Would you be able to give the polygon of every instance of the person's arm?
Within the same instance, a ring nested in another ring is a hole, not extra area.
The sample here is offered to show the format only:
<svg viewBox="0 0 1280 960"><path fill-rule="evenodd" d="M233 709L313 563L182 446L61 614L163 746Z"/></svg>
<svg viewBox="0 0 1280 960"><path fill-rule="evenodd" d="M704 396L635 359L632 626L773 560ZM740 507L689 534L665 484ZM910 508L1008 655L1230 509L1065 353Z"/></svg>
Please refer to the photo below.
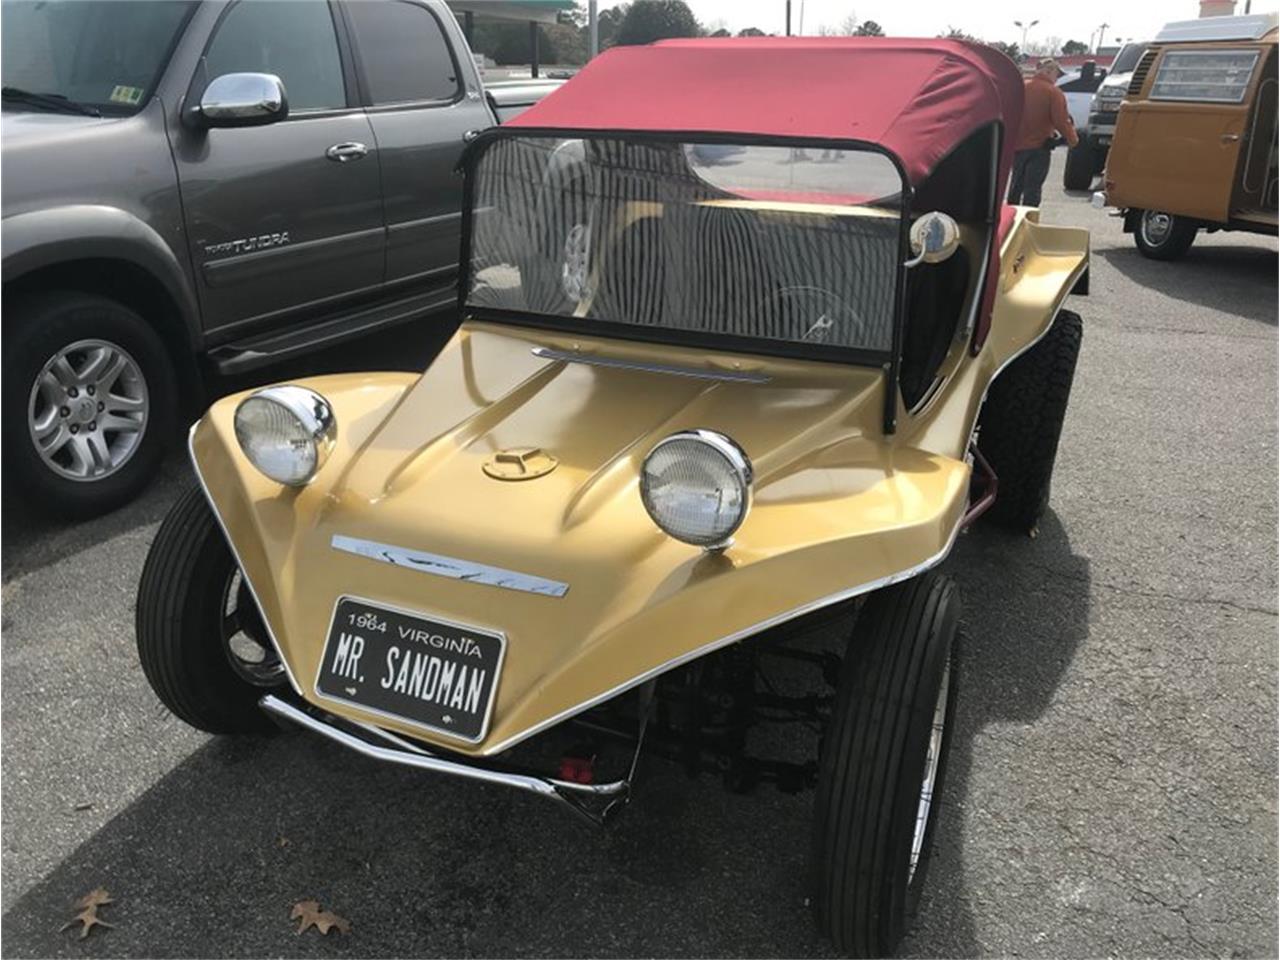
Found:
<svg viewBox="0 0 1280 960"><path fill-rule="evenodd" d="M1069 146L1074 147L1078 142L1078 136L1068 109L1066 98L1062 91L1055 86L1053 90L1053 96L1051 100L1051 117L1057 132L1067 140Z"/></svg>

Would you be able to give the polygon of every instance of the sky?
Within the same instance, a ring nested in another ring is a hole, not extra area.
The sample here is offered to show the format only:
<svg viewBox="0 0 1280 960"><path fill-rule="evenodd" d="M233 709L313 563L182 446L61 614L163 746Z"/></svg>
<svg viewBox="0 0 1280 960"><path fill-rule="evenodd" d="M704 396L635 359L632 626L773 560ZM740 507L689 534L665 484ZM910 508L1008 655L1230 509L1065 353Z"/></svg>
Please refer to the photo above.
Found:
<svg viewBox="0 0 1280 960"><path fill-rule="evenodd" d="M991 0L966 3L953 0L792 0L793 30L798 33L803 6L803 33L812 34L823 24L836 28L852 12L858 20L875 19L889 35L933 36L954 27L983 39L1021 43L1022 31L1013 21L1041 21L1027 32L1028 44L1051 37L1089 41L1103 22L1110 24L1104 33L1106 44L1119 39L1149 39L1167 21L1195 18L1199 10L1198 0ZM734 32L753 25L767 32L784 32L786 0L686 0L703 25L724 26ZM1277 12L1280 0L1252 0L1251 13ZM1245 0L1238 0L1236 13L1244 13Z"/></svg>

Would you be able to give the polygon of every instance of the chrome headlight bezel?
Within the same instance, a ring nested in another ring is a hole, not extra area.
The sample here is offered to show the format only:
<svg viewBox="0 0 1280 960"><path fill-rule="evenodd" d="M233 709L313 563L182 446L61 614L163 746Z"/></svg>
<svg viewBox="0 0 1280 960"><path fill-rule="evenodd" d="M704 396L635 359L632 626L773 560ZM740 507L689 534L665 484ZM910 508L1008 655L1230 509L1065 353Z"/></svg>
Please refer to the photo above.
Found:
<svg viewBox="0 0 1280 960"><path fill-rule="evenodd" d="M238 404L234 417L234 429L240 449L257 470L270 479L285 486L302 487L310 483L327 461L336 444L337 424L331 405L321 394L302 386L287 384L267 387L255 391ZM294 420L308 444L304 469L285 475L272 474L255 456L249 444L251 428L243 422L242 416L250 404L267 403L276 405Z"/></svg>
<svg viewBox="0 0 1280 960"><path fill-rule="evenodd" d="M677 432L658 442L645 456L641 467L640 490L642 502L651 519L660 530L677 540L710 551L724 550L731 545L735 534L751 510L754 470L750 459L740 445L724 434L706 429L694 429ZM740 508L732 523L707 536L690 535L689 531L675 528L663 518L653 500L650 489L651 477L649 468L655 454L677 443L683 444L692 443L702 445L724 462L738 490Z"/></svg>

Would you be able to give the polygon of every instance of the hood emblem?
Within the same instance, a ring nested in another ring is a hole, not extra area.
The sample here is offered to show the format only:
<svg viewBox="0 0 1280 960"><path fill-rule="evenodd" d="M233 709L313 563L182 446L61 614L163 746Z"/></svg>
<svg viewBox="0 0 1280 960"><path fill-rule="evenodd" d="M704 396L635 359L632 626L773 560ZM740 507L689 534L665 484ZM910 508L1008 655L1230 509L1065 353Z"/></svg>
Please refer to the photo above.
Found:
<svg viewBox="0 0 1280 960"><path fill-rule="evenodd" d="M558 459L536 447L520 447L500 451L483 464L483 471L492 478L505 481L521 481L541 477L551 472L558 464Z"/></svg>

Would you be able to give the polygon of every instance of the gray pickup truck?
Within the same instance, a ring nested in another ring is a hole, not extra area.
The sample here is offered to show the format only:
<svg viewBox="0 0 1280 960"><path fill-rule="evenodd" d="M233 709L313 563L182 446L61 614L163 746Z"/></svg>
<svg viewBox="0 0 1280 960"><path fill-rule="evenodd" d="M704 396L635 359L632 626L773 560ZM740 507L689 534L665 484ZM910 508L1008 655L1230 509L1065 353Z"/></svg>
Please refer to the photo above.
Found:
<svg viewBox="0 0 1280 960"><path fill-rule="evenodd" d="M447 308L454 302L461 194L454 167L465 144L481 130L529 105L555 85L533 83L485 91L457 21L440 0L230 0L81 2L5 0L2 8L3 118L3 384L5 475L37 502L68 516L88 516L120 505L143 488L179 424L203 402L209 372L235 373Z"/></svg>

